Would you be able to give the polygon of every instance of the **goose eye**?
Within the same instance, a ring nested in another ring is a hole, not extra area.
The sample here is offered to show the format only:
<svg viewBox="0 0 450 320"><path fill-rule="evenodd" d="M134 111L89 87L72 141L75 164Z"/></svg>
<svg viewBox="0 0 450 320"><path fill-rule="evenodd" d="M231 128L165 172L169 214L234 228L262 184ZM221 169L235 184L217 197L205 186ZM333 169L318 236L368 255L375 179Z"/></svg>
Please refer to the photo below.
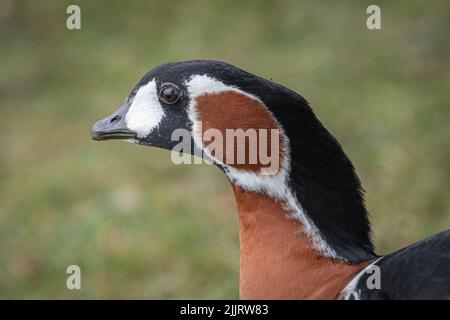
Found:
<svg viewBox="0 0 450 320"><path fill-rule="evenodd" d="M175 85L170 83L166 83L161 86L160 95L161 100L168 104L172 104L176 103L179 99L180 95L180 91L178 87Z"/></svg>

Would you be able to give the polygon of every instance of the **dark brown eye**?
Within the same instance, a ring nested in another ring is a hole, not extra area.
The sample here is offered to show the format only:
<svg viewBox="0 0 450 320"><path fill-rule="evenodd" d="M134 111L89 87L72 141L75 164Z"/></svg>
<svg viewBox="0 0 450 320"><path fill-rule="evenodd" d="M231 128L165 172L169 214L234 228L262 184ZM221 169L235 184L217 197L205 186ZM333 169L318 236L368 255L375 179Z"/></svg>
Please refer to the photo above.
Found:
<svg viewBox="0 0 450 320"><path fill-rule="evenodd" d="M171 83L166 83L161 86L160 94L160 99L166 103L168 104L172 104L176 103L179 99L180 95L180 91L178 87L175 85Z"/></svg>

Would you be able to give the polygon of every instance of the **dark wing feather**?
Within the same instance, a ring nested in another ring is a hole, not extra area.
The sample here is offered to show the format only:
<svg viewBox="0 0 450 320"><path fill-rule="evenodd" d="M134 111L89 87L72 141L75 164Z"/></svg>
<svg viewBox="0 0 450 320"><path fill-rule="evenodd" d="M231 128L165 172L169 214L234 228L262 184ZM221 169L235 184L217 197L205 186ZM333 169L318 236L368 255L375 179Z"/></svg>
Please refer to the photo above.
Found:
<svg viewBox="0 0 450 320"><path fill-rule="evenodd" d="M367 281L372 274L365 274L358 283L358 287L361 299L450 299L450 230L448 230L428 238L382 258L376 265L380 266L381 284L381 289L367 289Z"/></svg>

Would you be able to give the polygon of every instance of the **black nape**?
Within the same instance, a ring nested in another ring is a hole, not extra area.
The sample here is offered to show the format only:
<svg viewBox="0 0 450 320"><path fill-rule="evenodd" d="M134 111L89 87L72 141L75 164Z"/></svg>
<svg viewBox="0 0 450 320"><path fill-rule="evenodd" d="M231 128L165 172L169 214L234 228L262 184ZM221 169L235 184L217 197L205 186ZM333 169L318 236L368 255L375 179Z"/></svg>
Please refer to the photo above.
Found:
<svg viewBox="0 0 450 320"><path fill-rule="evenodd" d="M338 257L342 258L348 262L355 263L376 257L371 237L371 229L367 211L365 207L363 191L360 181L351 162L336 139L332 136L316 117L307 102L296 94L292 95L290 100L285 98L283 102L279 101L271 109L283 127L290 141L291 161L290 184L298 200L305 212L315 224L324 239L336 253Z"/></svg>

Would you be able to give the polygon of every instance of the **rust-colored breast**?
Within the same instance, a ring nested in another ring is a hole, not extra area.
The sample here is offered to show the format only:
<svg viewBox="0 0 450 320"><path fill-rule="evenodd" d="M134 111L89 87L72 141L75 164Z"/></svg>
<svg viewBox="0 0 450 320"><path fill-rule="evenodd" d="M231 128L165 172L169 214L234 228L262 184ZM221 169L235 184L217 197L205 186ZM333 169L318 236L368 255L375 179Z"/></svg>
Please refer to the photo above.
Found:
<svg viewBox="0 0 450 320"><path fill-rule="evenodd" d="M314 249L310 238L302 232L303 226L300 221L294 219L285 210L280 202L260 194L245 191L234 185L233 186L239 212L240 232L240 299L339 299L338 294L358 272L368 265L369 261L356 264L350 264L343 261L325 257L320 254Z"/></svg>

